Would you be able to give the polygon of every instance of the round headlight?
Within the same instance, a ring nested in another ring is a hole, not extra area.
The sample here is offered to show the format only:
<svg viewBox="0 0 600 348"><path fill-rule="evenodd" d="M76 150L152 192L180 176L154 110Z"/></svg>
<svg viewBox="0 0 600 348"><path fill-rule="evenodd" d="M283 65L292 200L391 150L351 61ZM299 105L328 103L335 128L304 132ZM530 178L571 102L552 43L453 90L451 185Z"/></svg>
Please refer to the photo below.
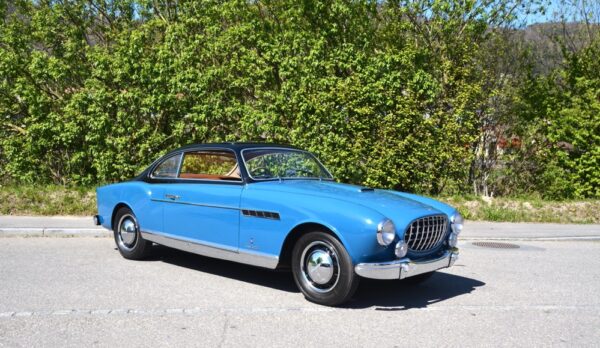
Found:
<svg viewBox="0 0 600 348"><path fill-rule="evenodd" d="M400 240L396 245L395 250L395 254L398 258L402 258L407 254L408 250L408 245L402 240Z"/></svg>
<svg viewBox="0 0 600 348"><path fill-rule="evenodd" d="M394 241L396 233L395 227L392 221L388 219L384 219L381 223L378 224L377 233L377 240L380 245L385 246L389 245Z"/></svg>
<svg viewBox="0 0 600 348"><path fill-rule="evenodd" d="M458 235L459 234L460 234L463 229L464 224L464 220L460 213L456 212L456 214L452 217L451 221L451 225L452 231Z"/></svg>

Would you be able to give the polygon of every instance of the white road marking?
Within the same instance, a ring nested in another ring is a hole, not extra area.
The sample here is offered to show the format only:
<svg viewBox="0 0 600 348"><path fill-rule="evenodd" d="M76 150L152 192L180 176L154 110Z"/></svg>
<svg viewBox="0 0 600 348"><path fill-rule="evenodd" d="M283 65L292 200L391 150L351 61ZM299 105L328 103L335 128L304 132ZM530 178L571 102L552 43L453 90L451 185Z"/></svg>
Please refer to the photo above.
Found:
<svg viewBox="0 0 600 348"><path fill-rule="evenodd" d="M163 315L167 314L174 315L188 315L221 313L226 314L230 313L239 314L272 313L299 312L324 312L347 311L360 311L365 309L316 307L296 308L250 308L246 309L234 308L223 308L219 309L201 308L179 308L157 309L76 309L45 311L16 311L0 312L0 319L39 316L51 316L66 315L70 316L93 315ZM540 305L520 306L510 305L498 306L476 305L462 305L460 306L440 306L420 308L390 307L385 307L385 310L405 309L410 311L431 312L456 311L471 311L475 310L482 311L546 311L600 311L600 305ZM372 310L380 310L383 308L373 307Z"/></svg>

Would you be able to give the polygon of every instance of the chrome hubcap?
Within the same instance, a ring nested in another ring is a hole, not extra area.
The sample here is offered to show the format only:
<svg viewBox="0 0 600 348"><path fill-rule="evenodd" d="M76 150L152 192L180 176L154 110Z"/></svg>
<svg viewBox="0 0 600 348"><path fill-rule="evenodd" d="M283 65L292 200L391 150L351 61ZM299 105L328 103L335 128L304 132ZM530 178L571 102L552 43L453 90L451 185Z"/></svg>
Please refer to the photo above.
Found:
<svg viewBox="0 0 600 348"><path fill-rule="evenodd" d="M309 276L315 283L320 284L324 284L328 283L331 279L333 275L333 261L330 255L326 251L320 250L315 250L308 256L307 265L307 272Z"/></svg>
<svg viewBox="0 0 600 348"><path fill-rule="evenodd" d="M336 286L339 279L339 265L338 258L332 245L323 241L317 241L309 244L303 251L301 259L301 277L302 282L316 292L324 293L330 291Z"/></svg>
<svg viewBox="0 0 600 348"><path fill-rule="evenodd" d="M133 216L129 215L124 215L121 219L119 223L119 227L118 232L119 242L120 246L126 249L131 249L135 244L137 236L137 225L135 220Z"/></svg>

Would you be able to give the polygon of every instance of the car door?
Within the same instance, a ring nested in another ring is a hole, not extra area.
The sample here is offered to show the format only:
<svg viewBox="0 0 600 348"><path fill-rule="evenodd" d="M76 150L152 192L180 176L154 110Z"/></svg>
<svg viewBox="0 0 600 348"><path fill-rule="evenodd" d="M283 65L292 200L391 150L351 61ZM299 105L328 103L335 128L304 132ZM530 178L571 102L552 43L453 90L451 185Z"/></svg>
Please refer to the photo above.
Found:
<svg viewBox="0 0 600 348"><path fill-rule="evenodd" d="M179 168L182 155L181 153L176 153L162 160L153 170L147 182L148 186L148 193L150 200L144 207L137 212L139 219L140 227L143 232L157 234L164 233L164 221L163 217L164 207L164 192L166 187L177 178Z"/></svg>
<svg viewBox="0 0 600 348"><path fill-rule="evenodd" d="M238 251L240 208L240 198L243 186L235 153L227 149L207 149L183 152L180 168L176 180L163 186L164 218L164 232L173 237L233 251Z"/></svg>

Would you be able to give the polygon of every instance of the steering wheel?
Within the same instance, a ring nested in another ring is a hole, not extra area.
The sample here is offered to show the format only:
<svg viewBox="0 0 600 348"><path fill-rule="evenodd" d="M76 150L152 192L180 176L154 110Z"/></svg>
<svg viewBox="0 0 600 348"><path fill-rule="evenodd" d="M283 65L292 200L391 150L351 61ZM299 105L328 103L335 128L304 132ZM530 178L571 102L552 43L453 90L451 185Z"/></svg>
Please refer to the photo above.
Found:
<svg viewBox="0 0 600 348"><path fill-rule="evenodd" d="M255 167L251 172L252 176L256 177L260 177L264 178L267 177L271 177L273 176L270 170L266 167Z"/></svg>
<svg viewBox="0 0 600 348"><path fill-rule="evenodd" d="M304 168L290 168L286 170L286 176L288 172L299 173L304 173L308 177L313 176L311 177L316 177L316 176L311 170Z"/></svg>

